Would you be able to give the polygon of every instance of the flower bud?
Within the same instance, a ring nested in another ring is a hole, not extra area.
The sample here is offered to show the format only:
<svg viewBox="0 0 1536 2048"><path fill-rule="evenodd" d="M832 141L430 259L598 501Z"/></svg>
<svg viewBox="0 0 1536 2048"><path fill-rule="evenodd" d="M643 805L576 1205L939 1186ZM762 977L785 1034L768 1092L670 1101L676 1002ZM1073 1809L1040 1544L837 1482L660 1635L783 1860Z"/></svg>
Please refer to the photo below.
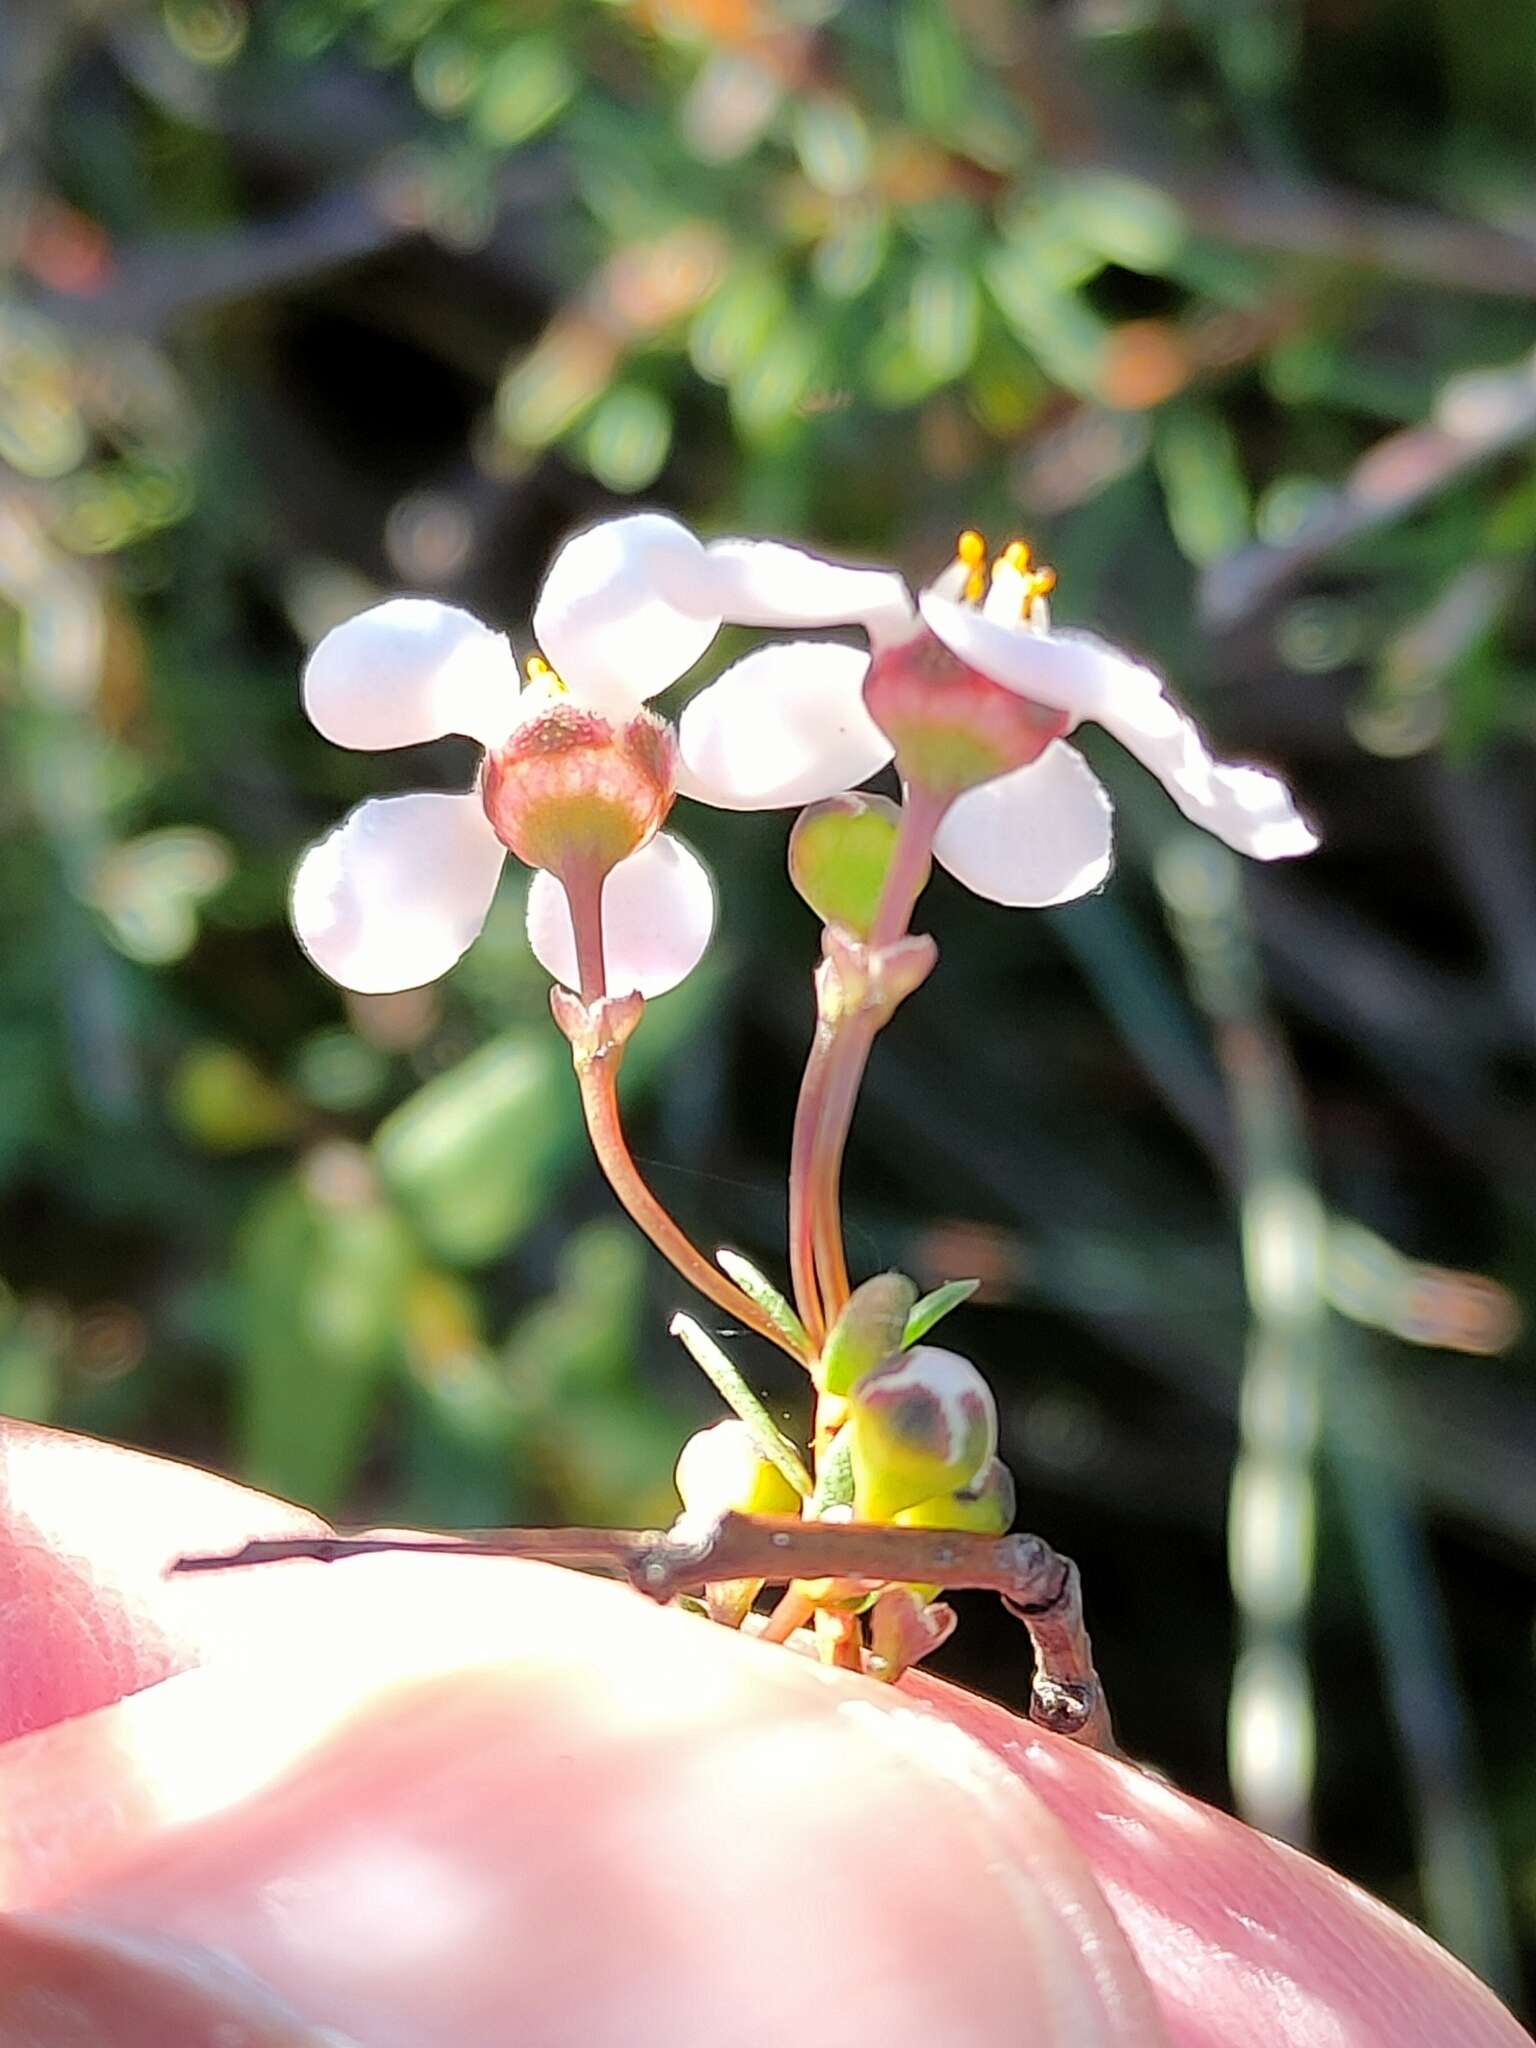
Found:
<svg viewBox="0 0 1536 2048"><path fill-rule="evenodd" d="M900 823L900 808L888 798L853 791L811 806L801 813L791 832L788 850L789 873L795 889L825 924L837 924L865 939L873 924Z"/></svg>
<svg viewBox="0 0 1536 2048"><path fill-rule="evenodd" d="M760 1453L747 1426L738 1419L726 1419L692 1436L684 1446L675 1469L675 1483L688 1516L711 1520L729 1511L774 1515L798 1515L802 1502L786 1478Z"/></svg>
<svg viewBox="0 0 1536 2048"><path fill-rule="evenodd" d="M860 1520L890 1521L903 1510L971 1485L986 1469L998 1449L995 1399L982 1376L967 1359L939 1347L917 1346L867 1373L850 1392L848 1425L857 1515Z"/></svg>
<svg viewBox="0 0 1536 2048"><path fill-rule="evenodd" d="M841 1312L823 1347L818 1380L824 1393L845 1396L861 1378L899 1350L910 1312L917 1299L917 1287L902 1274L890 1272L874 1276L856 1289Z"/></svg>
<svg viewBox="0 0 1536 2048"><path fill-rule="evenodd" d="M618 726L569 699L549 695L502 746L486 754L480 788L486 813L498 837L521 861L559 876L580 872L599 878L650 841L665 820L676 794L677 748L672 729L646 711Z"/></svg>
<svg viewBox="0 0 1536 2048"><path fill-rule="evenodd" d="M871 716L893 744L897 768L905 781L935 797L948 799L1033 762L1072 726L1070 715L1022 696L964 664L926 627L906 640L875 650L864 685L864 699Z"/></svg>
<svg viewBox="0 0 1536 2048"><path fill-rule="evenodd" d="M1011 1527L1017 1506L1013 1475L1002 1461L995 1456L973 1483L964 1488L935 1497L898 1512L893 1521L904 1527L963 1531L1000 1537ZM912 1590L922 1599L931 1602L942 1589L938 1583L915 1586Z"/></svg>
<svg viewBox="0 0 1536 2048"><path fill-rule="evenodd" d="M1016 1493L1012 1473L1000 1459L993 1457L983 1471L967 1486L921 1502L898 1512L893 1519L900 1526L963 1531L1003 1536L1011 1526L1016 1509Z"/></svg>

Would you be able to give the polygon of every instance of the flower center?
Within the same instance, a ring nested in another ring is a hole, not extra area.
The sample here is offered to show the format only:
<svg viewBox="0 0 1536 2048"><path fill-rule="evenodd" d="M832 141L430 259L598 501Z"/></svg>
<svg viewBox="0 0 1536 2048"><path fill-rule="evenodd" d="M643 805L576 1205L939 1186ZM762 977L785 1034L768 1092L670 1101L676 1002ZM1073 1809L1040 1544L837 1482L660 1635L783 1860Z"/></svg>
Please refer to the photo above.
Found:
<svg viewBox="0 0 1536 2048"><path fill-rule="evenodd" d="M622 724L613 722L577 703L546 663L538 674L529 665L529 680L544 699L501 747L488 751L481 770L481 798L497 836L521 861L564 878L579 871L600 877L648 842L663 823L675 795L677 761L675 736L667 725L643 709Z"/></svg>
<svg viewBox="0 0 1536 2048"><path fill-rule="evenodd" d="M1034 761L1073 724L1067 713L1036 701L964 662L926 626L893 647L876 647L864 687L865 706L894 746L898 770L908 784L944 801ZM955 562L937 580L933 591L952 603L980 607L990 624L1042 634L1050 631L1048 596L1057 581L1053 569L1036 566L1028 542L1015 538L994 558L982 534L969 529L958 536Z"/></svg>

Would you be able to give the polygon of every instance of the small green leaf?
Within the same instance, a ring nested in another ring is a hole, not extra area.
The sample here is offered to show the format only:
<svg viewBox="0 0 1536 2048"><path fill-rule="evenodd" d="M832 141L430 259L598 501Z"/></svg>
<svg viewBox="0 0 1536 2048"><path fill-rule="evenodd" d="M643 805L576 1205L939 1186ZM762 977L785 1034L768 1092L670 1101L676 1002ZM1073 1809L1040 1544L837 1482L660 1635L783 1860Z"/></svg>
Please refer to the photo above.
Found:
<svg viewBox="0 0 1536 2048"><path fill-rule="evenodd" d="M981 1284L978 1278L945 1283L918 1301L910 1312L902 1339L902 1349L908 1348L919 1342L941 1319L972 1296Z"/></svg>
<svg viewBox="0 0 1536 2048"><path fill-rule="evenodd" d="M903 1348L903 1333L916 1300L916 1287L905 1275L889 1271L866 1280L854 1291L827 1337L820 1360L819 1383L828 1394L847 1396L864 1377Z"/></svg>
<svg viewBox="0 0 1536 2048"><path fill-rule="evenodd" d="M804 1326L788 1301L756 1267L742 1255L726 1248L716 1250L716 1261L735 1285L767 1315L796 1348L808 1353L812 1347Z"/></svg>
<svg viewBox="0 0 1536 2048"><path fill-rule="evenodd" d="M668 1330L680 1341L740 1420L747 1426L764 1458L773 1464L802 1498L812 1495L812 1478L794 1446L778 1427L759 1398L752 1392L732 1360L693 1319L681 1313L674 1316Z"/></svg>
<svg viewBox="0 0 1536 2048"><path fill-rule="evenodd" d="M811 1519L823 1517L833 1509L852 1507L854 1495L854 1480L851 1455L852 1443L851 1435L845 1426L834 1436L821 1460L810 1502Z"/></svg>

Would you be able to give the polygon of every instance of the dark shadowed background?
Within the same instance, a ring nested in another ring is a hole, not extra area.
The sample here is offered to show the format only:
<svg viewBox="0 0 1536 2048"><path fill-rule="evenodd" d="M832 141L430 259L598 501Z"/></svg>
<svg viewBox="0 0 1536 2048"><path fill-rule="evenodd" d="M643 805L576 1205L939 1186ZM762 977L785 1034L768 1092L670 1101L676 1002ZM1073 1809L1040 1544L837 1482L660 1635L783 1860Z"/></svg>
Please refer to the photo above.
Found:
<svg viewBox="0 0 1536 2048"><path fill-rule="evenodd" d="M667 1519L676 1448L717 1406L664 1332L681 1288L623 1224L592 1168L511 872L487 935L443 986L393 999L346 999L303 961L285 925L286 880L303 845L365 793L465 779L468 747L350 757L305 726L295 690L305 642L382 591L416 588L471 605L529 649L525 618L544 563L570 528L633 503L665 505L705 530L778 532L933 574L964 526L1029 537L1060 574L1057 617L1096 625L1164 666L1224 751L1281 765L1325 832L1306 864L1240 872L1127 761L1089 741L1121 807L1120 869L1104 896L1052 914L1005 913L939 878L921 908L942 966L878 1046L848 1170L853 1260L985 1283L947 1330L995 1379L1025 1522L1077 1557L1122 1739L1192 1789L1292 1833L1429 1925L1510 1997L1536 1950L1536 1398L1523 1322L1536 1277L1536 581L1536 20L1526 0L429 0L13 0L0 16L0 935L0 1406L209 1461L338 1515L433 1521ZM785 819L684 811L677 821L717 868L723 929L707 967L654 1009L625 1073L637 1150L685 1226L783 1273L784 1169L817 931L783 877ZM1026 1689L1024 1634L978 1600L942 1664L1007 1700ZM793 1369L748 1339L738 1355L799 1420Z"/></svg>

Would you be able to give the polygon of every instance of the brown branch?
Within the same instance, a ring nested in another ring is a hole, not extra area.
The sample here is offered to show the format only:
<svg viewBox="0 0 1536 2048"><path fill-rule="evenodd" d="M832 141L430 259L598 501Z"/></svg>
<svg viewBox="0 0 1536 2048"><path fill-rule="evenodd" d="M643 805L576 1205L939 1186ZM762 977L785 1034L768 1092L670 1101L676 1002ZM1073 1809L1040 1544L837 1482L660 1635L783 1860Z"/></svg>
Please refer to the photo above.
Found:
<svg viewBox="0 0 1536 2048"><path fill-rule="evenodd" d="M829 1578L884 1584L916 1583L996 1592L1029 1631L1037 1660L1029 1716L1037 1724L1096 1748L1114 1750L1113 1735L1084 1624L1077 1568L1034 1534L988 1537L971 1533L727 1514L697 1530L681 1522L671 1532L567 1528L259 1539L230 1554L181 1556L170 1568L174 1572L222 1570L303 1557L326 1563L362 1555L395 1553L484 1555L522 1558L616 1575L659 1603L723 1580L756 1579L774 1583Z"/></svg>

